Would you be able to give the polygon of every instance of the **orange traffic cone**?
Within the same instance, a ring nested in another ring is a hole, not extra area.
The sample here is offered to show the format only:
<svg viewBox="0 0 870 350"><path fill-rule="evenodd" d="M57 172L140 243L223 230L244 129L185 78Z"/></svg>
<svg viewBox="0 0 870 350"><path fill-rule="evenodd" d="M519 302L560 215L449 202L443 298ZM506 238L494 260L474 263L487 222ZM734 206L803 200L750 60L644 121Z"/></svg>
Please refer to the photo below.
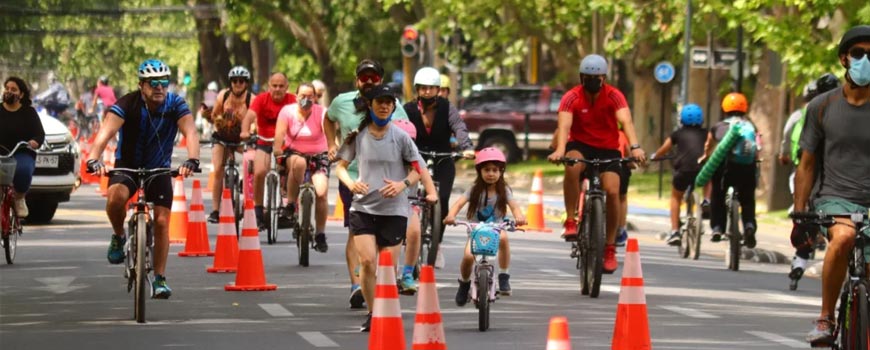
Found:
<svg viewBox="0 0 870 350"><path fill-rule="evenodd" d="M646 350L651 349L647 309L643 284L642 272L637 239L628 239L624 262L624 266L615 325L611 350Z"/></svg>
<svg viewBox="0 0 870 350"><path fill-rule="evenodd" d="M252 200L248 199L245 203L245 207L242 234L239 243L238 269L235 284L229 284L225 286L225 291L267 291L276 290L277 286L273 284L267 284L265 276L261 248L260 250L259 232L255 222L254 204Z"/></svg>
<svg viewBox="0 0 870 350"><path fill-rule="evenodd" d="M187 147L187 143L185 135L184 137L183 135L178 145L178 147Z"/></svg>
<svg viewBox="0 0 870 350"><path fill-rule="evenodd" d="M424 265L420 271L419 290L412 342L412 350L446 350L447 348L443 327L442 319L438 302L438 298L433 267L429 265Z"/></svg>
<svg viewBox="0 0 870 350"><path fill-rule="evenodd" d="M397 286L392 257L389 249L382 249L379 255L375 299L373 305L369 342L369 350L404 350L406 346Z"/></svg>
<svg viewBox="0 0 870 350"><path fill-rule="evenodd" d="M169 224L169 235L170 243L185 243L189 224L186 196L184 191L183 178L180 176L176 178L173 194L173 199L171 208L171 212Z"/></svg>
<svg viewBox="0 0 870 350"><path fill-rule="evenodd" d="M99 187L96 192L101 193L102 197L107 197L107 193L109 180L109 176L108 175L104 176L99 177Z"/></svg>
<svg viewBox="0 0 870 350"><path fill-rule="evenodd" d="M567 317L557 316L559 317L552 317L550 321L548 339L547 341L546 350L571 350L571 345L569 335Z"/></svg>
<svg viewBox="0 0 870 350"><path fill-rule="evenodd" d="M537 169L535 173L530 194L529 195L529 203L526 215L527 215L527 225L523 226L522 228L528 231L551 232L553 231L546 227L544 219L543 200L543 173L541 169Z"/></svg>
<svg viewBox="0 0 870 350"><path fill-rule="evenodd" d="M223 189L222 198L220 205L220 211L218 233L214 258L213 266L206 270L210 273L217 273L236 272L238 263L238 243L236 235L235 221L230 194L228 189Z"/></svg>
<svg viewBox="0 0 870 350"><path fill-rule="evenodd" d="M344 219L344 204L340 195L341 194L337 194L336 198L336 203L334 207L334 213L328 219L328 220L333 221L343 221Z"/></svg>
<svg viewBox="0 0 870 350"><path fill-rule="evenodd" d="M192 197L190 205L189 223L188 227L187 238L184 251L177 253L182 257L190 257L213 256L214 252L209 248L209 243L201 189L199 180L194 180L193 183Z"/></svg>

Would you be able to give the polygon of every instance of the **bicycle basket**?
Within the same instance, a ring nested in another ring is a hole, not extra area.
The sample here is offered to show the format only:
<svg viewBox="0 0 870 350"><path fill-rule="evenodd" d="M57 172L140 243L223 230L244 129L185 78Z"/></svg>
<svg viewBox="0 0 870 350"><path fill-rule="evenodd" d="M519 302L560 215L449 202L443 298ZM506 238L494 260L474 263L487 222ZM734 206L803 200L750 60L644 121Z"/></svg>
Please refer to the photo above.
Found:
<svg viewBox="0 0 870 350"><path fill-rule="evenodd" d="M12 157L7 158L0 158L0 185L11 185L14 177L17 161Z"/></svg>
<svg viewBox="0 0 870 350"><path fill-rule="evenodd" d="M487 224L479 224L471 231L471 251L473 255L493 256L497 255L499 246L500 232L494 226Z"/></svg>

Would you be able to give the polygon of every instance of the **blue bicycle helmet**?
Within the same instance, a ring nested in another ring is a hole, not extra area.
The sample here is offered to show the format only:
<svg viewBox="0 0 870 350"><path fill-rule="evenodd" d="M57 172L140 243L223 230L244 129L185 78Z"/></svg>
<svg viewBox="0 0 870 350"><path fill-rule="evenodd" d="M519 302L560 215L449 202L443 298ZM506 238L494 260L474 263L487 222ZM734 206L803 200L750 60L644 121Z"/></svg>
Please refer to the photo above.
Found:
<svg viewBox="0 0 870 350"><path fill-rule="evenodd" d="M703 122L703 112L701 108L696 104L688 104L683 107L680 115L681 117L680 121L682 125L701 125Z"/></svg>
<svg viewBox="0 0 870 350"><path fill-rule="evenodd" d="M148 59L142 63L139 67L138 72L138 77L142 79L159 77L163 77L171 75L171 71L167 65L161 61L156 59Z"/></svg>

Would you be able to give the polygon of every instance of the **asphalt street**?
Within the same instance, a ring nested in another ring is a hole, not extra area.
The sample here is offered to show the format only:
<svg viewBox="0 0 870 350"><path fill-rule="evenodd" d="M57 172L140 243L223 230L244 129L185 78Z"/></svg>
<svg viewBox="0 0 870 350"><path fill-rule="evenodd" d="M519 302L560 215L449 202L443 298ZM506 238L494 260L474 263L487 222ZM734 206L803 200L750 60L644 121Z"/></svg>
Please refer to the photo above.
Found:
<svg viewBox="0 0 870 350"><path fill-rule="evenodd" d="M71 202L62 204L52 225L25 227L15 265L0 265L0 348L8 350L122 348L131 349L186 348L197 349L318 349L323 348L366 349L368 334L357 331L366 313L349 309L348 298L350 291L344 256L347 231L333 220L326 226L330 248L326 254L312 253L310 267L300 267L289 230L280 231L278 244L269 246L261 233L261 243L267 280L279 286L275 292L226 292L223 285L233 282L236 275L205 273L213 258L178 258L183 245L171 245L167 276L174 293L170 300L147 300L147 324L133 322L133 295L126 292L121 265L111 265L105 260L110 231L103 209L105 201L92 186L84 186L75 193ZM805 278L796 292L788 291L787 265L742 262L740 272L727 271L722 256L727 244L703 242L704 255L697 261L679 259L675 248L665 246L657 235L668 227L666 217L633 215L638 230L629 234L639 240L652 345L656 349L788 349L809 347L802 340L820 306L820 284L817 279ZM448 346L452 349L544 349L550 316L567 316L573 349L610 349L622 270L605 277L600 298L594 299L580 295L578 274L569 255L569 245L559 240L558 233L511 233L513 295L499 299L492 307L491 330L484 332L477 331L477 310L470 304L460 308L453 301L457 286L458 264L465 241L465 230L448 228L444 244L447 266L435 273ZM400 296L406 337L410 348L416 297ZM218 225L208 225L213 249ZM333 185L329 196L332 205L336 192Z"/></svg>

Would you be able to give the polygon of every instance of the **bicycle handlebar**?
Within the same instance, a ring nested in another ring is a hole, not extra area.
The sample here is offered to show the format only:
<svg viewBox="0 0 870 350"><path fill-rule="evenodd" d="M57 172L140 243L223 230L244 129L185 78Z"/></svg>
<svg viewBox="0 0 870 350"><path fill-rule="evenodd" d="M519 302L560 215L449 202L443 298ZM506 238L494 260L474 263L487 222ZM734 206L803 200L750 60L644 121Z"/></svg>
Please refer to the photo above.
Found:
<svg viewBox="0 0 870 350"><path fill-rule="evenodd" d="M516 221L507 219L500 223L486 223L462 221L456 221L452 226L462 226L466 227L468 231L473 230L476 226L483 225L490 225L497 229L511 232L520 231L525 231L516 226Z"/></svg>
<svg viewBox="0 0 870 350"><path fill-rule="evenodd" d="M573 158L563 157L559 159L560 163L567 165L574 165L578 163L582 163L595 166L600 165L607 165L613 163L625 164L626 163L636 162L638 160L634 157L619 158L603 159L592 159L590 160L578 158Z"/></svg>
<svg viewBox="0 0 870 350"><path fill-rule="evenodd" d="M432 158L435 160L439 160L448 158L459 159L463 159L464 157L463 153L453 152L447 152L425 151L419 151L421 156L426 157Z"/></svg>
<svg viewBox="0 0 870 350"><path fill-rule="evenodd" d="M1 156L0 157L5 158L11 158L18 150L21 146L23 146L28 149L32 151L37 151L29 146L29 142L25 141L19 141L15 146L10 152L5 155Z"/></svg>
<svg viewBox="0 0 870 350"><path fill-rule="evenodd" d="M274 137L272 138L266 138L259 135L252 135L251 139L254 140L258 140L263 141L269 143L273 143L274 141Z"/></svg>
<svg viewBox="0 0 870 350"><path fill-rule="evenodd" d="M819 212L795 212L788 215L796 224L815 224L825 226L830 226L834 224L836 218L845 218L850 220L857 224L861 223L869 218L870 214L866 213L850 213L826 214Z"/></svg>
<svg viewBox="0 0 870 350"><path fill-rule="evenodd" d="M129 168L113 168L106 173L110 176L117 174L135 173L136 175L151 177L160 175L164 174L168 174L172 177L177 177L179 174L179 169L167 168L161 168L147 169L141 168L137 169ZM194 171L196 173L200 173L202 172L201 168Z"/></svg>
<svg viewBox="0 0 870 350"><path fill-rule="evenodd" d="M250 143L250 141L243 141L236 143L223 141L219 139L215 138L211 138L213 143L217 143L226 147L231 148L236 148Z"/></svg>

